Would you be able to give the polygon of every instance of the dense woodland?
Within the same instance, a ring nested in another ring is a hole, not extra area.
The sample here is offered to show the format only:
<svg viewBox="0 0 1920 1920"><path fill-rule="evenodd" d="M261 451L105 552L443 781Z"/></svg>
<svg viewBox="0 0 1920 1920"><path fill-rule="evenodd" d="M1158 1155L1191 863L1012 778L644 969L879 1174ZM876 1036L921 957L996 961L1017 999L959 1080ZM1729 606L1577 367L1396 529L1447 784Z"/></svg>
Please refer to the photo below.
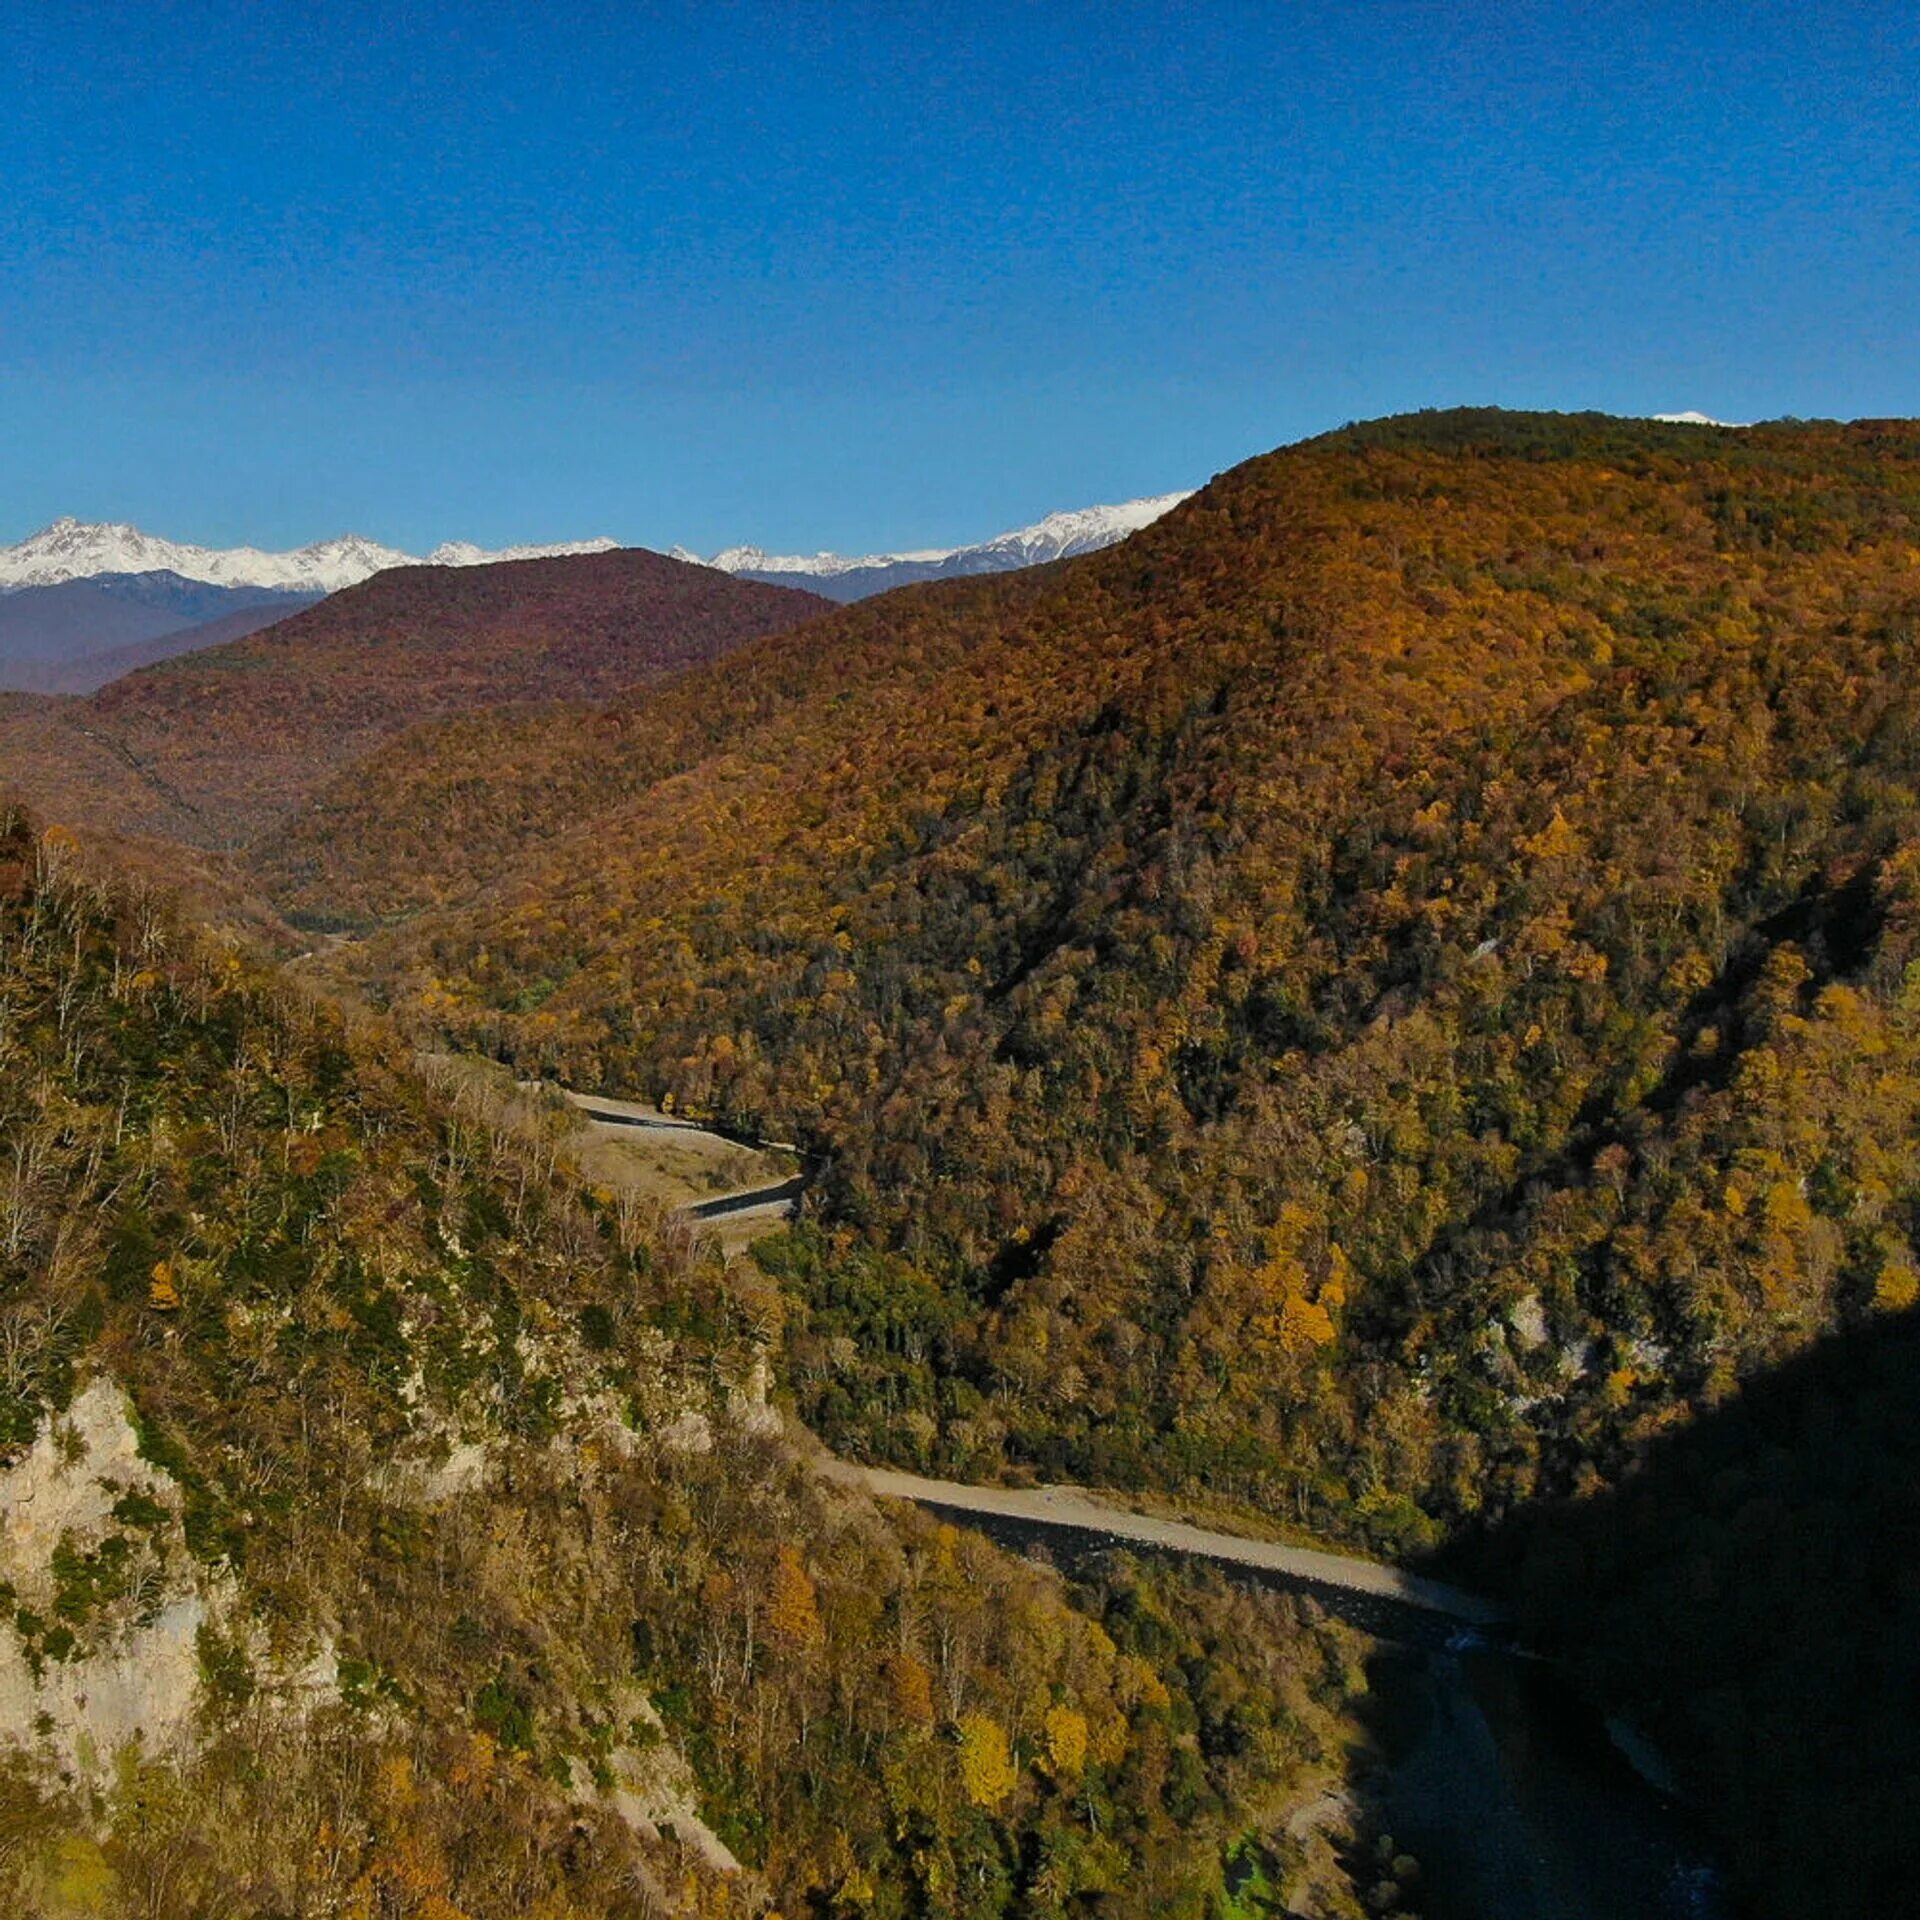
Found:
<svg viewBox="0 0 1920 1920"><path fill-rule="evenodd" d="M760 1245L746 1294L664 1254L604 1253L669 1351L765 1341L784 1397L838 1451L964 1477L1056 1477L1196 1497L1407 1556L1440 1553L1525 1595L1530 1624L1667 1740L1719 1819L1757 1911L1797 1916L1842 1853L1854 1912L1910 1893L1911 1672L1855 1643L1913 1606L1904 1574L1845 1543L1912 1530L1911 1489L1878 1473L1911 1400L1901 1363L1920 1280L1920 428L1900 423L1720 429L1472 411L1373 423L1248 462L1118 549L1020 576L900 590L612 697L555 684L546 704L423 714L260 814L244 857L253 882L303 925L366 935L327 963L414 1037L803 1142L814 1177L803 1222ZM891 1853L890 1898L909 1842L843 1812L879 1792L854 1707L781 1721L752 1673L680 1728L719 1806L774 1793L781 1841L753 1859L778 1887L827 1886L820 1808ZM834 1526L791 1477L777 1528L741 1516L749 1439L644 1471L718 1487L690 1535L744 1591L769 1592L774 1538L796 1544L833 1648L829 1594L876 1594L900 1619L913 1527ZM1015 1866L913 1885L1031 1903L1038 1833L1066 1815L992 1650L975 1680L1024 1784L979 1831ZM1126 1817L1165 1883L1121 1874L1100 1911L1180 1910L1267 1787L1236 1775L1183 1847L1167 1771ZM988 1556L975 1590L986 1622L1052 1607L1053 1689L1087 1721L1140 1708L1057 1590ZM1254 1748L1263 1783L1325 1750L1338 1645L1264 1614L1243 1655L1282 1686L1287 1734ZM1207 1734L1189 1647L1164 1709L1213 1761L1248 1748ZM1856 1729L1877 1787L1821 1797ZM1823 1632L1833 1654L1783 1685L1783 1635ZM926 1750L961 1766L969 1707ZM1164 1609L1202 1638L1222 1598ZM1742 1579L1751 1556L1777 1541L1777 1580ZM830 1563L822 1538L871 1544Z"/></svg>
<svg viewBox="0 0 1920 1920"><path fill-rule="evenodd" d="M751 1402L769 1307L725 1283L710 1253L578 1189L523 1120L424 1086L393 1041L280 986L232 946L178 925L153 890L89 873L65 835L37 838L17 815L0 836L0 1468L12 1468L93 1380L124 1388L162 1495L128 1492L103 1539L61 1539L51 1605L8 1590L1 1627L44 1675L151 1625L182 1586L227 1597L200 1632L198 1708L186 1756L133 1758L91 1780L16 1755L0 1767L0 1901L11 1911L171 1920L263 1913L442 1920L704 1912L1199 1915L1218 1905L1224 1858L1317 1769L1337 1769L1359 1643L1293 1606L1122 1571L1089 1601L973 1537L827 1486ZM631 1832L613 1797L624 1766L671 1747L739 1872L718 1872L687 1838ZM1329 1912L1359 1912L1328 1856ZM478 1449L483 1476L436 1478Z"/></svg>
<svg viewBox="0 0 1920 1920"><path fill-rule="evenodd" d="M409 1018L532 1068L803 1137L819 1170L807 1224L761 1256L787 1301L783 1377L803 1417L842 1450L963 1475L1025 1474L1199 1491L1397 1552L1477 1552L1538 1500L1603 1500L1679 1434L1837 1329L1863 1335L1920 1298L1915 872L1920 870L1920 433L1904 424L1710 430L1468 413L1361 427L1248 464L1122 548L1003 586L915 589L740 653L604 714L597 786L545 814L537 729L500 757L472 867L423 866L445 906L355 890L395 831L365 805L333 857L341 916L408 915L355 954L357 976ZM1839 1729L1861 1724L1885 1779L1910 1777L1912 1747L1843 1684L1803 1770L1746 1765L1773 1663L1721 1666L1717 1708L1634 1667L1634 1588L1593 1580L1582 1619L1614 1600L1598 1682L1669 1729L1722 1815L1762 1910L1795 1913L1847 1820L1798 1821ZM1914 1865L1893 1814L1847 1854L1875 1895ZM411 760L414 779L470 780L484 726ZM739 725L703 740L689 716L726 711ZM1779 1593L1841 1594L1815 1571Z"/></svg>
<svg viewBox="0 0 1920 1920"><path fill-rule="evenodd" d="M686 708L802 683L744 735L593 814L461 912L421 917L367 944L360 969L406 1011L526 1065L803 1135L821 1166L814 1224L772 1257L794 1300L788 1375L802 1408L838 1444L920 1465L1206 1486L1405 1549L1621 1470L1647 1436L1833 1325L1912 1303L1914 1016L1909 994L1920 444L1911 428L1777 428L1736 436L1619 423L1447 416L1336 435L1244 466L1126 546L999 589L910 589L678 681L658 698L669 742ZM808 672L840 639L858 671Z"/></svg>
<svg viewBox="0 0 1920 1920"><path fill-rule="evenodd" d="M664 781L734 754L747 779L763 739L776 748L797 709L812 700L832 703L844 725L865 711L866 690L892 700L936 691L972 639L1018 619L1051 570L1036 569L946 586L930 599L902 592L789 630L777 646L742 644L723 674L692 671L596 705L488 710L416 726L355 763L248 848L249 865L287 912L314 926L358 932L432 908L471 900L529 855L605 819Z"/></svg>

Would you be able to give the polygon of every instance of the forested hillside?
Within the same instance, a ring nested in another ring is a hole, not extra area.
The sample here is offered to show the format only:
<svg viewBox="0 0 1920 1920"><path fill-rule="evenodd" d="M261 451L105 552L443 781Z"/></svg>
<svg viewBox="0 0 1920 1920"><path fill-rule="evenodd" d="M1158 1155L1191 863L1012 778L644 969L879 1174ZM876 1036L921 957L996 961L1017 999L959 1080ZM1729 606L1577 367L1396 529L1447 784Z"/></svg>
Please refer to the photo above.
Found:
<svg viewBox="0 0 1920 1920"><path fill-rule="evenodd" d="M1045 574L1037 570L921 591L909 590L737 650L724 673L692 670L594 706L479 712L416 727L354 764L250 850L250 863L289 913L315 924L361 929L431 908L472 900L536 849L592 827L661 781L734 752L743 783L760 778L759 754L780 755L797 713L824 710L834 715L838 736L858 740L861 725L920 695L935 698L965 651L1018 617L1043 589Z"/></svg>
<svg viewBox="0 0 1920 1920"><path fill-rule="evenodd" d="M787 1376L805 1414L840 1446L976 1475L1018 1466L1105 1482L1195 1483L1406 1548L1623 1468L1643 1439L1834 1325L1912 1303L1916 1009L1911 994L1920 440L1912 426L1776 427L1737 434L1584 418L1467 414L1356 428L1243 466L1128 544L1003 590L919 588L743 653L666 689L663 714L750 708L755 723L709 750L609 749L602 806L462 912L427 917L369 943L360 972L422 1021L523 1064L804 1135L821 1165L814 1220L776 1259L796 1301ZM613 731L654 744L643 700ZM816 673L840 643L858 671Z"/></svg>
<svg viewBox="0 0 1920 1920"><path fill-rule="evenodd" d="M160 833L201 846L230 847L248 842L334 776L416 722L478 708L597 698L719 656L746 639L798 625L828 606L813 595L737 581L642 549L465 567L393 568L261 633L127 674L86 699L45 709L32 725L0 725L0 785L70 824L135 833ZM76 758L95 767L83 783L69 773Z"/></svg>
<svg viewBox="0 0 1920 1920"><path fill-rule="evenodd" d="M0 824L0 1544L0 1902L8 1912L153 1920L248 1914L559 1920L684 1913L1201 1915L1219 1897L1223 1860L1316 1767L1338 1772L1355 1643L1339 1629L1303 1625L1292 1605L1125 1575L1081 1610L1059 1580L911 1513L887 1512L813 1476L752 1392L776 1306L731 1284L698 1246L582 1192L522 1120L423 1086L393 1041L294 994L232 948L180 925L152 889L88 871L65 835L35 836L16 814ZM1328 1860L1330 1912L1359 1913Z"/></svg>
<svg viewBox="0 0 1920 1920"><path fill-rule="evenodd" d="M1920 1287L1920 429L1908 423L1721 429L1469 412L1356 427L1240 467L1121 548L1026 575L901 590L599 701L454 712L419 701L259 817L251 874L300 922L368 934L325 960L427 1040L803 1142L814 1177L802 1225L757 1247L753 1286L658 1250L612 1252L554 1188L539 1233L509 1214L507 1242L598 1249L630 1296L569 1251L555 1324L645 1326L707 1386L713 1454L642 1448L649 1516L685 1500L730 1586L677 1585L661 1707L719 1832L772 1888L951 1887L1028 1901L1054 1845L1039 1684L1000 1641L933 1719L941 1767L997 1761L999 1727L1023 1783L969 1840L908 1838L864 1714L895 1682L853 1655L915 1612L932 1534L846 1515L752 1424L732 1395L763 1347L792 1406L838 1451L968 1478L1036 1476L1200 1494L1405 1555L1440 1549L1510 1573L1531 1622L1662 1737L1708 1795L1759 1911L1799 1913L1842 1855L1853 1899L1885 1903L1909 1862L1884 1786L1910 1771L1899 1658L1850 1656L1848 1634L1911 1610L1901 1574L1850 1543L1912 1529L1912 1500L1874 1477L1898 1422L1908 1317ZM1148 1911L1199 1899L1245 1806L1328 1740L1337 1646L1185 1595L1164 1613L1196 1623L1162 1684L1209 1771L1203 1797L1181 1743L1088 1818L1127 1843ZM1051 1697L1095 1725L1126 1682L1055 1588L988 1556L967 1570L987 1622L1046 1616ZM775 1541L799 1553L826 1636L796 1723L756 1600L728 1618L756 1655L738 1670L687 1623L725 1596L797 1592ZM1244 1635L1288 1730L1205 1731L1224 1694L1195 1675ZM397 1215L468 1284L471 1249L438 1184ZM1811 1694L1774 1653L1834 1617L1846 1622ZM439 1161L450 1120L424 1107L392 1164ZM613 1668L584 1684L519 1685L557 1729ZM128 761L102 736L62 769L73 790ZM535 1527L547 1467L513 1470L513 1527ZM500 1146L489 1191L550 1192ZM440 1666L449 1702L488 1683L476 1667ZM1855 1790L1824 1791L1865 1728ZM1123 1871L1080 1835L1074 1873ZM1748 1577L1779 1539L1793 1578ZM1202 1806L1192 1846L1164 1839Z"/></svg>

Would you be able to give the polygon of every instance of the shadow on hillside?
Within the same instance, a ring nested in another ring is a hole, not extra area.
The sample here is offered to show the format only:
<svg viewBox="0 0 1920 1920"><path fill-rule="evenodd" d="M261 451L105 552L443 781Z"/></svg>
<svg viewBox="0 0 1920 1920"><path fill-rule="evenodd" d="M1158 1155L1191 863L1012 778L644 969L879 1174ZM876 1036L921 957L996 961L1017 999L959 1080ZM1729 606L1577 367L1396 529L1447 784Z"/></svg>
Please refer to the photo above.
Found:
<svg viewBox="0 0 1920 1920"><path fill-rule="evenodd" d="M1563 1658L1597 1700L1651 1738L1674 1765L1719 1834L1742 1904L1768 1920L1920 1913L1920 1314L1904 1314L1828 1341L1657 1444L1623 1487L1600 1498L1529 1510L1478 1544L1480 1572L1511 1594L1530 1642Z"/></svg>

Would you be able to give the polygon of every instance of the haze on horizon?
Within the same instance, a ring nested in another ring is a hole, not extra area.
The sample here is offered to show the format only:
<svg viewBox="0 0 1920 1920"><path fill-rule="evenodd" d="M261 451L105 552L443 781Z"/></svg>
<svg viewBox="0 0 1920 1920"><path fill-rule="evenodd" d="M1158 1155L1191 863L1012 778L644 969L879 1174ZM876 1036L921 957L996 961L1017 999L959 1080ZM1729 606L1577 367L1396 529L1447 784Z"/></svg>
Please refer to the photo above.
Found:
<svg viewBox="0 0 1920 1920"><path fill-rule="evenodd" d="M1122 7L989 5L583 7L560 35L540 8L341 5L318 20L282 1L197 0L167 8L48 3L11 22L0 53L1 542L63 515L132 522L203 544L293 547L351 527L405 548L586 538L860 552L957 543L1064 508L1188 487L1251 453L1354 417L1459 402L1752 417L1920 413L1920 147L1910 110L1920 79L1920 20L1898 5L1444 9L1421 5Z"/></svg>

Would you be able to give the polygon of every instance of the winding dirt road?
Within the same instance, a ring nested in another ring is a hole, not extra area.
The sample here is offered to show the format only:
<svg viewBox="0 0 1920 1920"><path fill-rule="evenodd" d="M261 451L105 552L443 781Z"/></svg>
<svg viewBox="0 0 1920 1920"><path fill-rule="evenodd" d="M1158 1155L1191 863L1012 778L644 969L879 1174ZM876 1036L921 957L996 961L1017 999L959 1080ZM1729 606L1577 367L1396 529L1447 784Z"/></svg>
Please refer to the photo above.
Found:
<svg viewBox="0 0 1920 1920"><path fill-rule="evenodd" d="M959 1514L1018 1521L1204 1559L1226 1566L1256 1569L1311 1586L1338 1588L1409 1606L1477 1627L1502 1626L1508 1617L1494 1602L1453 1586L1355 1556L1244 1537L1123 1509L1081 1489L1068 1487L1017 1488L972 1486L834 1460L823 1468L828 1476L872 1493Z"/></svg>
<svg viewBox="0 0 1920 1920"><path fill-rule="evenodd" d="M1500 1626L1508 1618L1492 1601L1445 1583L1355 1556L1246 1537L1131 1511L1075 1487L1014 1488L964 1485L827 1458L823 1470L831 1477L884 1498L900 1499L958 1515L1049 1528L1107 1542L1122 1542L1265 1573L1303 1586L1327 1588L1413 1608L1474 1627ZM595 1128L642 1129L724 1140L697 1122L634 1102L567 1091L565 1096ZM695 1219L743 1221L786 1217L793 1210L806 1183L801 1175L781 1182L689 1203L684 1210ZM756 1142L759 1147L795 1151L788 1143Z"/></svg>

